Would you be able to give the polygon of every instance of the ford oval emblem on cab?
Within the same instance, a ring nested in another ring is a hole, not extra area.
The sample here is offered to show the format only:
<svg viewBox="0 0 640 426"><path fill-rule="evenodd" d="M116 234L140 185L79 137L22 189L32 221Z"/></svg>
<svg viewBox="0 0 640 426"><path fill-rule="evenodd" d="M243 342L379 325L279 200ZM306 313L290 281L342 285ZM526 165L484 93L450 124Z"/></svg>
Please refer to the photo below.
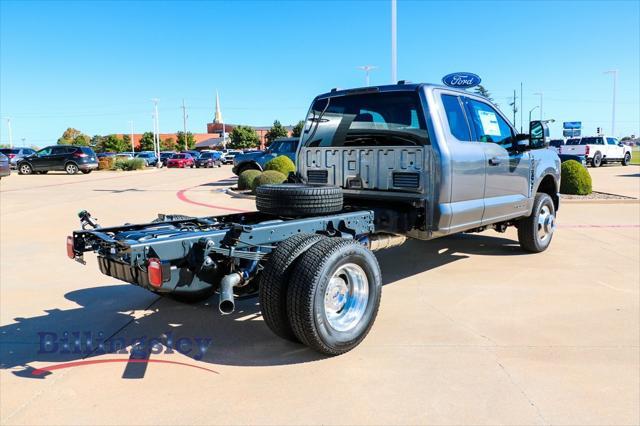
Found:
<svg viewBox="0 0 640 426"><path fill-rule="evenodd" d="M449 74L442 78L442 82L447 86L457 88L468 88L476 86L480 84L481 80L479 76L472 73L467 73L460 72Z"/></svg>

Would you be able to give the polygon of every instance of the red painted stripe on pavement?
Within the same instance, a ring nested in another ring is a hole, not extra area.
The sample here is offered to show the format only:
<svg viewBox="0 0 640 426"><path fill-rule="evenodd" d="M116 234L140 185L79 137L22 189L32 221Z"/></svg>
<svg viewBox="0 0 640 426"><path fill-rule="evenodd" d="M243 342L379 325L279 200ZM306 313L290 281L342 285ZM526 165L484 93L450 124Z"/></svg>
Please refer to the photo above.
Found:
<svg viewBox="0 0 640 426"><path fill-rule="evenodd" d="M176 195L178 199L187 203L215 209L237 212L243 213L249 210L239 209L211 204L201 202L192 200L188 198L186 194L189 190L203 186L204 185L198 185L183 189L177 192ZM231 178L220 179L222 180L226 180Z"/></svg>
<svg viewBox="0 0 640 426"><path fill-rule="evenodd" d="M78 366L109 363L159 363L179 365L200 369L216 374L220 374L219 372L203 367L192 364L175 361L150 359L136 359L122 358L120 359L111 359L91 360L71 362L51 365L33 370L31 374L36 376L56 370L76 367Z"/></svg>

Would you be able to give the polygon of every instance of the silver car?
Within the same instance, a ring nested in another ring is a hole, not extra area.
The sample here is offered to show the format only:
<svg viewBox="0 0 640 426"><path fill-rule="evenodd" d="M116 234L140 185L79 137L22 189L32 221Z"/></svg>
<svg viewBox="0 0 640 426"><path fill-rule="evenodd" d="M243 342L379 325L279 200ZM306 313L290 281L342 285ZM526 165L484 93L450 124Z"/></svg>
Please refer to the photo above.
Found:
<svg viewBox="0 0 640 426"><path fill-rule="evenodd" d="M0 153L4 154L9 160L11 169L16 169L18 162L24 158L36 153L37 152L33 149L25 147L14 147L12 148L4 148L0 149Z"/></svg>
<svg viewBox="0 0 640 426"><path fill-rule="evenodd" d="M0 154L0 178L3 177L9 176L11 173L8 157L1 153Z"/></svg>

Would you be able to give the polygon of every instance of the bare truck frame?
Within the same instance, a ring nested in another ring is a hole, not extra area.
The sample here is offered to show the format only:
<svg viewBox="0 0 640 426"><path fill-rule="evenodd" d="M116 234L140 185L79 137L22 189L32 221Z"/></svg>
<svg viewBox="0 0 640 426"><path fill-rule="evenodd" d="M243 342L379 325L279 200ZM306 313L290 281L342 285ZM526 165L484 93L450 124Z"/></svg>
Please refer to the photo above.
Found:
<svg viewBox="0 0 640 426"><path fill-rule="evenodd" d="M86 210L80 213L82 229L67 238L67 255L83 263L84 252L96 252L100 269L104 274L183 301L201 301L219 292L219 309L224 315L234 311L236 296L258 293L264 321L275 334L330 355L342 354L360 344L372 326L380 303L382 282L379 265L372 251L402 244L407 238L430 239L459 232L477 232L491 228L503 233L509 226L517 226L520 245L529 252L542 252L549 246L555 227L555 215L559 205L559 160L557 154L547 148L548 129L543 121L531 122L528 134L517 134L499 110L486 99L466 92L425 84L384 86L332 92L318 96L311 106L297 152L297 172L289 177L289 183L257 187L256 212L204 217L161 215L154 222L101 228Z"/></svg>

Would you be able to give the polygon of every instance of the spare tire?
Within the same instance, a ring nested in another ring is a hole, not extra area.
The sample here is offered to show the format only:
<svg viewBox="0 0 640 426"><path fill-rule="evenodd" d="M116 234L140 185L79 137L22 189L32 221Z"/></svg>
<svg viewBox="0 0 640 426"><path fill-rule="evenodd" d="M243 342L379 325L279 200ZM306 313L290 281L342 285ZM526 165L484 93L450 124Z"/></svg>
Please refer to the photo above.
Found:
<svg viewBox="0 0 640 426"><path fill-rule="evenodd" d="M256 188L256 204L258 211L279 216L302 216L328 214L340 211L343 207L343 194L341 188L334 186L283 183L276 185L264 185Z"/></svg>

